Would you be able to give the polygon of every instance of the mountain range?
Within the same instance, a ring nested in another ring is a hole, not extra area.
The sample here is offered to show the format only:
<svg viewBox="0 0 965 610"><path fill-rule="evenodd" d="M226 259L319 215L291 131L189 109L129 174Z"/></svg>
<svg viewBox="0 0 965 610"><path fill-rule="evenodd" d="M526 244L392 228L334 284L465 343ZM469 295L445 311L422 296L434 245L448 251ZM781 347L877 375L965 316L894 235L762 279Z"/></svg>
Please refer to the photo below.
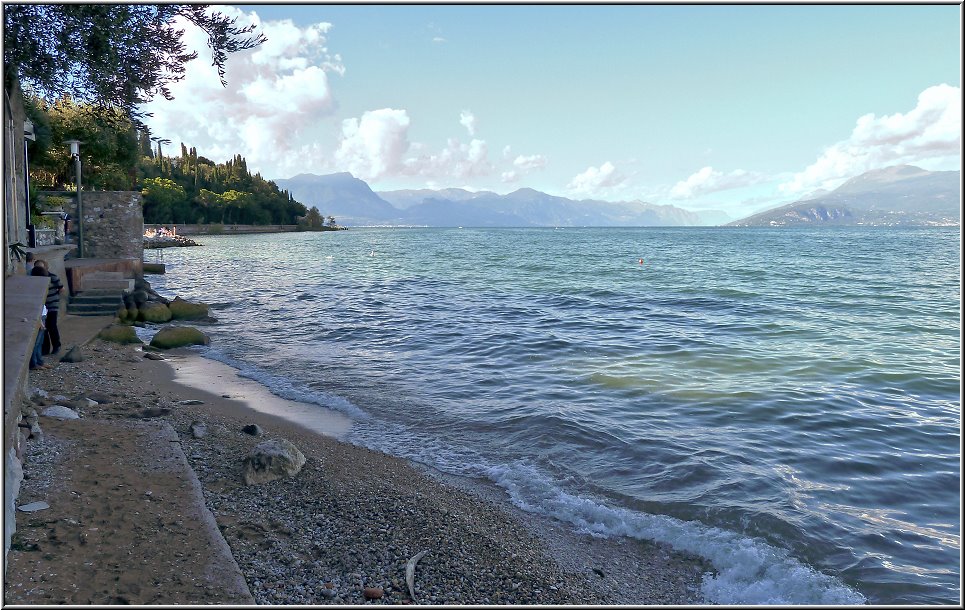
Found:
<svg viewBox="0 0 965 610"><path fill-rule="evenodd" d="M815 224L840 225L958 225L960 220L961 171L930 172L910 165L900 165L867 172L849 180L833 191L817 191L799 200L736 221L720 210L689 211L672 205L657 205L638 200L614 202L588 199L574 200L524 188L502 195L489 191L472 191L456 188L381 191L377 193L365 182L345 172L326 175L300 174L291 178L274 180L279 188L287 189L295 199L327 216L333 216L344 226L518 227L539 226L575 227L580 226L787 226Z"/></svg>
<svg viewBox="0 0 965 610"><path fill-rule="evenodd" d="M847 181L833 191L817 191L800 200L729 223L728 226L868 225L960 225L961 171L943 171L933 172L909 165L897 165L864 173Z"/></svg>
<svg viewBox="0 0 965 610"><path fill-rule="evenodd" d="M322 214L335 216L340 224L347 226L423 226L442 227L475 226L479 227L576 226L695 226L717 224L729 218L722 212L712 210L696 213L670 205L657 205L641 201L610 202L597 200L572 200L525 188L503 195L488 191L474 192L458 188L384 191L376 193L362 180L344 172L327 175L301 174L291 178L274 180L278 187L289 191L294 198L309 207L317 207Z"/></svg>

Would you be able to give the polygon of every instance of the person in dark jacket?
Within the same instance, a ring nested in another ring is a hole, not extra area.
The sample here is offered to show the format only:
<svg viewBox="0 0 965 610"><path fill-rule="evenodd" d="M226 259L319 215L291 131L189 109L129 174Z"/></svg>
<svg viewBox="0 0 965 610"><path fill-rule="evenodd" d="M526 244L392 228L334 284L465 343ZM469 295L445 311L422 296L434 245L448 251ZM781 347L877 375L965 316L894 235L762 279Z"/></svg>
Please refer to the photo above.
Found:
<svg viewBox="0 0 965 610"><path fill-rule="evenodd" d="M45 305L47 309L46 333L42 354L47 355L56 354L61 348L61 341L58 326L58 317L61 295L64 291L64 287L58 276L49 272L46 261L39 259L34 262L34 267L30 275L41 276L46 276L50 278Z"/></svg>

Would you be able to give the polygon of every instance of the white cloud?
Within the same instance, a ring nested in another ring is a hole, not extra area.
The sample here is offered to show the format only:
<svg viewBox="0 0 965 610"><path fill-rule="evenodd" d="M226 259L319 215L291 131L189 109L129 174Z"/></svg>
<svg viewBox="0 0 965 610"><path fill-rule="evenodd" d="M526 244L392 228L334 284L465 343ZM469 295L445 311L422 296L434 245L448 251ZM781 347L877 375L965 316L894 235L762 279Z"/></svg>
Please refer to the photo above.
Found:
<svg viewBox="0 0 965 610"><path fill-rule="evenodd" d="M908 112L878 117L872 113L860 117L849 138L828 147L816 161L779 187L782 192L794 194L821 188L833 189L845 180L866 171L897 164L919 165L927 169L952 169L961 165L961 134L962 104L960 88L943 84L928 88L919 95L916 107Z"/></svg>
<svg viewBox="0 0 965 610"><path fill-rule="evenodd" d="M246 157L250 168L270 178L285 177L297 172L317 170L325 165L316 128L320 119L333 116L336 106L329 79L331 74L343 75L345 71L340 55L329 52L325 38L332 25L323 22L299 28L290 20L263 22L255 12L244 12L236 7L224 6L217 10L238 19L238 24L256 23L258 31L265 34L267 41L254 49L230 54L226 64L227 87L222 87L207 47L207 37L200 29L186 22L177 25L185 30L184 41L189 49L198 50L198 58L188 64L184 79L170 86L175 100L156 99L142 108L155 115L147 120L154 135L170 139L175 147L181 142L198 148L200 154L219 162L239 153Z"/></svg>
<svg viewBox="0 0 965 610"><path fill-rule="evenodd" d="M598 168L592 166L576 176L568 183L567 188L575 194L585 196L604 196L618 190L624 184L627 178L608 160Z"/></svg>
<svg viewBox="0 0 965 610"><path fill-rule="evenodd" d="M387 108L363 113L362 118L352 118L344 120L342 124L342 139L335 153L335 161L339 169L350 172L355 176L364 180L374 180L399 173L403 166L403 157L409 148L407 137L410 120L406 111Z"/></svg>
<svg viewBox="0 0 965 610"><path fill-rule="evenodd" d="M437 36L432 38L432 42L435 43L444 43L448 41L445 38L440 36Z"/></svg>
<svg viewBox="0 0 965 610"><path fill-rule="evenodd" d="M516 182L526 175L534 171L541 170L545 168L547 164L547 160L545 156L538 154L525 156L519 154L513 161L513 168L502 173L500 178L502 182L507 183ZM511 147L507 146L503 150L503 155L504 159L509 159Z"/></svg>
<svg viewBox="0 0 965 610"><path fill-rule="evenodd" d="M522 155L517 156L513 163L516 168L523 171L530 171L545 168L547 161L544 155L535 154L537 155L524 156Z"/></svg>
<svg viewBox="0 0 965 610"><path fill-rule="evenodd" d="M725 174L708 166L699 170L683 181L678 182L670 191L670 197L674 199L690 199L711 193L744 187L755 184L763 180L763 176L755 172L749 172L741 169Z"/></svg>
<svg viewBox="0 0 965 610"><path fill-rule="evenodd" d="M450 138L447 142L447 146L437 153L420 153L425 148L414 149L417 155L406 160L404 172L408 175L437 179L445 177L463 179L488 176L495 170L488 159L488 147L485 141L473 138L469 143L463 143L455 138Z"/></svg>
<svg viewBox="0 0 965 610"><path fill-rule="evenodd" d="M470 137L476 137L477 120L474 114L468 110L463 110L460 114L460 122L467 130Z"/></svg>

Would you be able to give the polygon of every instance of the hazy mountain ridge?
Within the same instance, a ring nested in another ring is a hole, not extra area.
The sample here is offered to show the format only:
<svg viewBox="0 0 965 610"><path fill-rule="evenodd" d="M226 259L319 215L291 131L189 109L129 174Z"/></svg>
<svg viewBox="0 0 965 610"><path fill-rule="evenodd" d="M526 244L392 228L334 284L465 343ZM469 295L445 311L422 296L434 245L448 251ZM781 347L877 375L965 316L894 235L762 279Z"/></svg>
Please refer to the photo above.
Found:
<svg viewBox="0 0 965 610"><path fill-rule="evenodd" d="M670 205L657 205L640 201L610 202L595 200L573 200L525 188L503 195L488 191L475 192L457 188L405 190L374 192L367 183L347 173L325 175L301 174L288 179L278 179L274 182L309 207L316 206L324 216L335 216L341 225L482 226L504 227L551 226L695 226L714 224L701 215ZM708 215L720 219L722 212L708 211Z"/></svg>
<svg viewBox="0 0 965 610"><path fill-rule="evenodd" d="M793 226L811 224L847 225L956 225L960 223L961 171L944 171L932 172L910 165L899 165L867 172L850 179L833 191L813 194L804 199L759 213L730 223L726 226Z"/></svg>

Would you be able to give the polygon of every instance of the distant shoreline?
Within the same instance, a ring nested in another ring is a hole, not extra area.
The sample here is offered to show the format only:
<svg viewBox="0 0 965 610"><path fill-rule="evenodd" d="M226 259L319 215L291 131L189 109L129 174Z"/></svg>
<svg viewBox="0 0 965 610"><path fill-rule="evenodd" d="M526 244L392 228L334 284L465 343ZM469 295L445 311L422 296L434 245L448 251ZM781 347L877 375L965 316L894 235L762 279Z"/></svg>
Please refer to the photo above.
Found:
<svg viewBox="0 0 965 610"><path fill-rule="evenodd" d="M178 235L182 236L195 235L234 235L272 233L301 232L313 232L343 230L347 228L339 225L316 228L309 228L297 225L252 225L230 224L185 224L163 223L144 223L144 230L165 228L173 231Z"/></svg>

